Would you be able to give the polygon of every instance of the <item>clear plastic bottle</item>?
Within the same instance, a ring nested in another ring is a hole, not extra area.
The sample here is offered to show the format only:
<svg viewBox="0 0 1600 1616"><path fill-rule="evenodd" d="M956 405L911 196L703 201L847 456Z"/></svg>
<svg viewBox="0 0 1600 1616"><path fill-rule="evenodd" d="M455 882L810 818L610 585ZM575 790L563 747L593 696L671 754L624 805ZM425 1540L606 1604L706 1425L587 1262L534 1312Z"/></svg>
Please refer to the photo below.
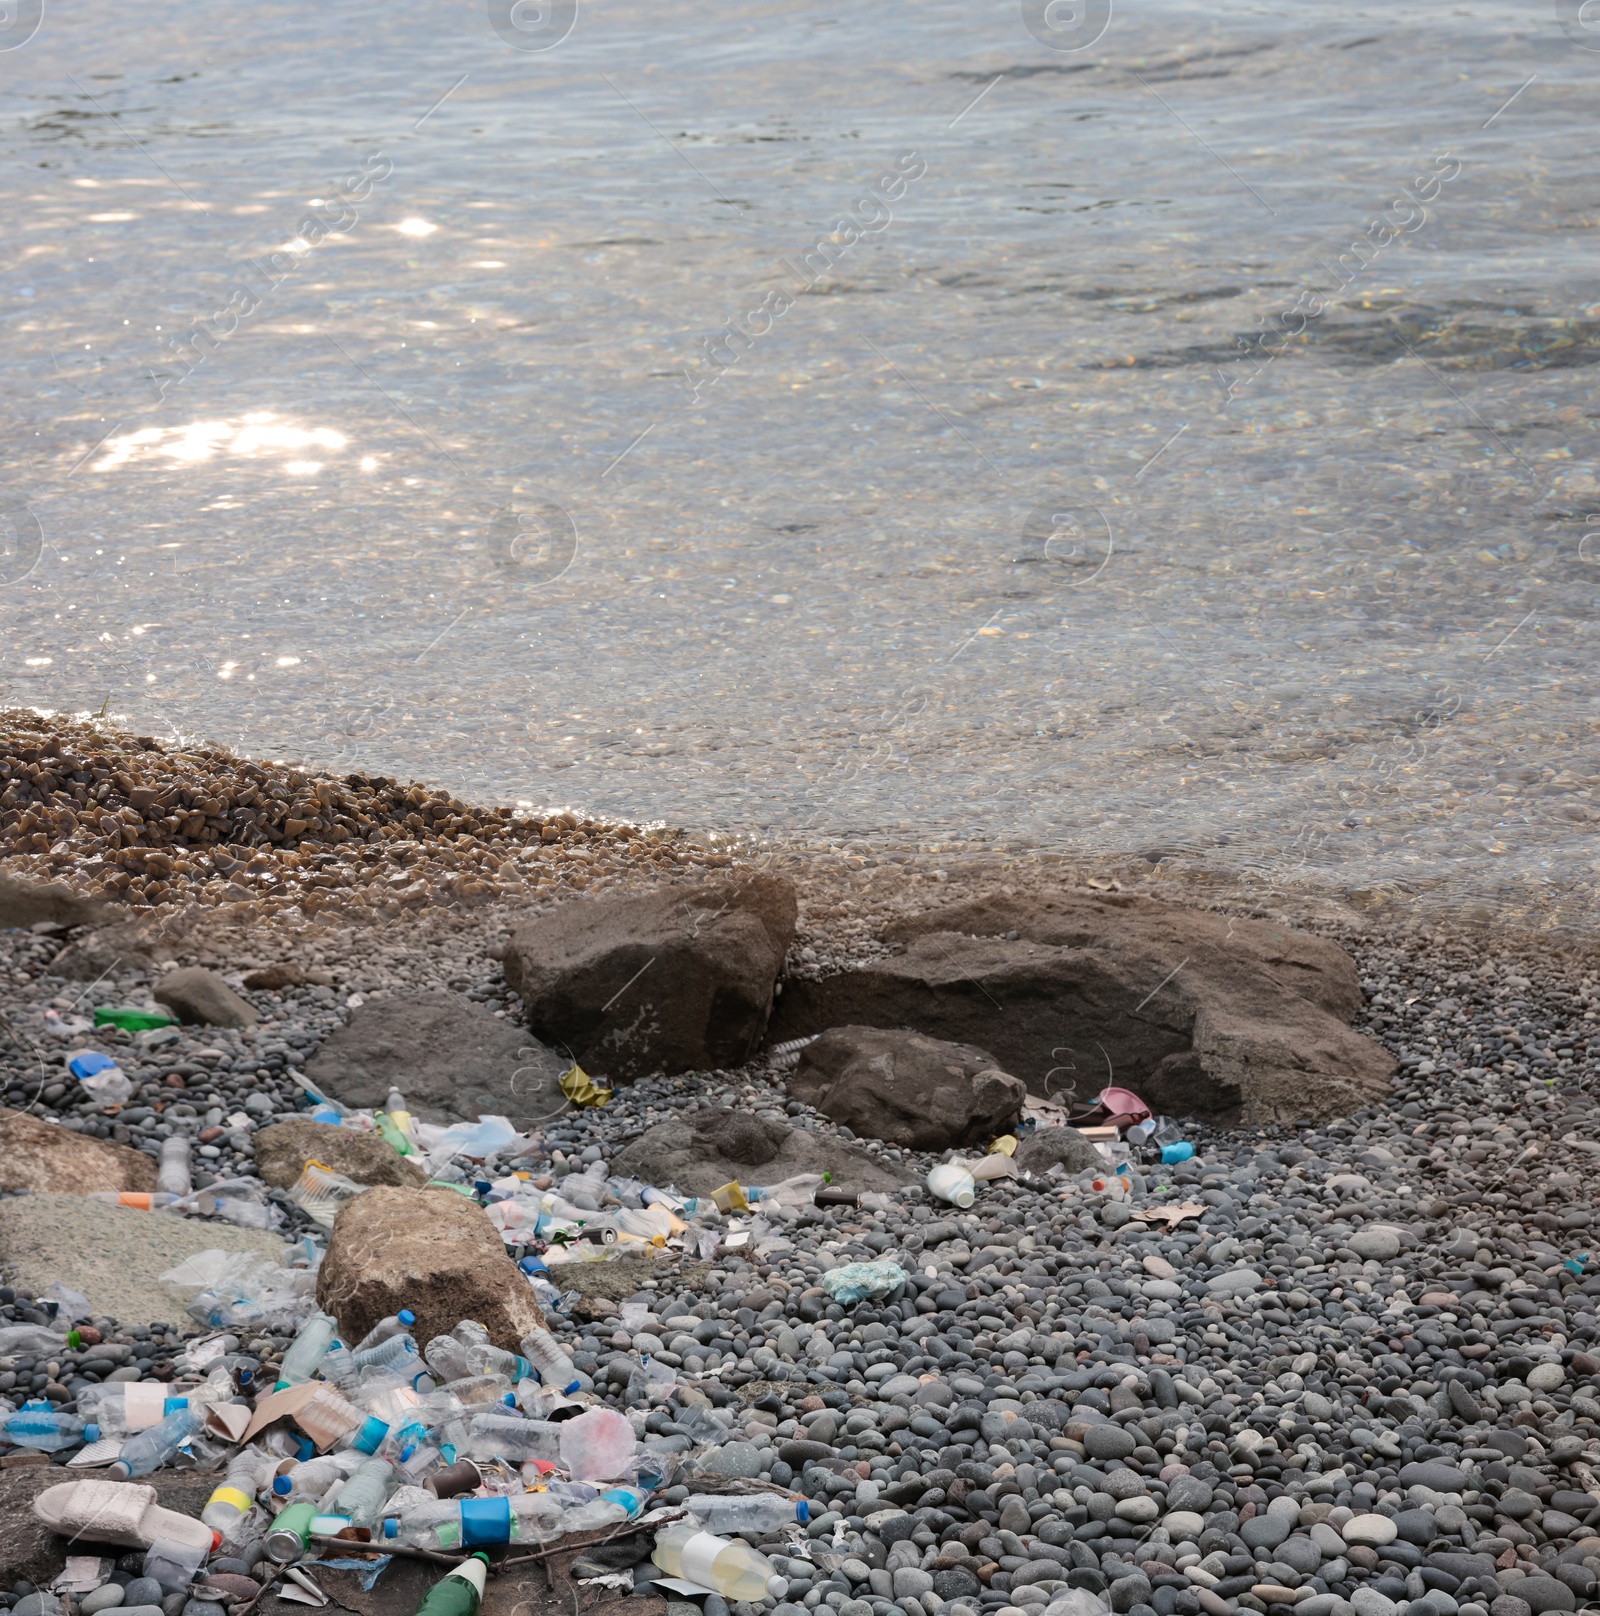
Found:
<svg viewBox="0 0 1600 1616"><path fill-rule="evenodd" d="M76 1416L58 1413L46 1399L27 1401L4 1421L6 1439L17 1446L47 1453L77 1445L82 1439L84 1422Z"/></svg>
<svg viewBox="0 0 1600 1616"><path fill-rule="evenodd" d="M158 1174L158 1191L186 1197L192 1191L191 1170L191 1143L185 1135L174 1134L162 1142Z"/></svg>
<svg viewBox="0 0 1600 1616"><path fill-rule="evenodd" d="M463 1546L498 1543L546 1543L566 1534L565 1514L559 1502L548 1493L526 1493L485 1498L454 1498L418 1506L384 1522L384 1539L415 1547L449 1552Z"/></svg>
<svg viewBox="0 0 1600 1616"><path fill-rule="evenodd" d="M372 1350L387 1341L408 1332L415 1321L415 1315L408 1309L402 1309L397 1314L386 1317L373 1326L351 1349L355 1355Z"/></svg>
<svg viewBox="0 0 1600 1616"><path fill-rule="evenodd" d="M574 1535L602 1529L636 1517L641 1513L648 1495L640 1488L620 1486L608 1489L589 1501L566 1510L563 1523L565 1532Z"/></svg>
<svg viewBox="0 0 1600 1616"><path fill-rule="evenodd" d="M462 1406L471 1410L481 1409L487 1405L502 1405L506 1397L512 1394L512 1384L506 1376L496 1374L475 1375L451 1382L445 1389L460 1402Z"/></svg>
<svg viewBox="0 0 1600 1616"><path fill-rule="evenodd" d="M83 1390L78 1399L78 1413L86 1422L85 1441L95 1441L107 1438L122 1439L158 1424L166 1416L187 1405L188 1400L169 1397L167 1385L156 1382L106 1383Z"/></svg>
<svg viewBox="0 0 1600 1616"><path fill-rule="evenodd" d="M238 1226L275 1231L283 1222L283 1212L272 1204L260 1203L237 1196L225 1196L204 1192L192 1200L193 1210L203 1216L214 1217Z"/></svg>
<svg viewBox="0 0 1600 1616"><path fill-rule="evenodd" d="M333 1487L352 1475L366 1457L353 1449L340 1452L333 1452L296 1463L288 1470L274 1479L272 1486L276 1498L290 1502L308 1502L319 1505Z"/></svg>
<svg viewBox="0 0 1600 1616"><path fill-rule="evenodd" d="M429 1340L424 1350L424 1358L429 1367L439 1378L443 1384L466 1378L472 1372L466 1360L467 1345L453 1335L440 1335Z"/></svg>
<svg viewBox="0 0 1600 1616"><path fill-rule="evenodd" d="M465 1355L470 1375L498 1374L505 1376L512 1384L533 1374L533 1366L528 1359L488 1343L483 1343L466 1348Z"/></svg>
<svg viewBox="0 0 1600 1616"><path fill-rule="evenodd" d="M797 1523L804 1524L810 1519L807 1499L786 1497L776 1494L733 1495L693 1494L685 1501L685 1506L698 1526L704 1531L725 1534L741 1534L747 1531L774 1533Z"/></svg>
<svg viewBox="0 0 1600 1616"><path fill-rule="evenodd" d="M228 1464L224 1481L212 1493L200 1516L203 1523L224 1537L247 1515L254 1504L264 1471L273 1465L272 1456L252 1447L246 1447L235 1454Z"/></svg>
<svg viewBox="0 0 1600 1616"><path fill-rule="evenodd" d="M384 1505L398 1483L393 1468L387 1460L380 1457L373 1457L365 1460L356 1471L343 1482L332 1501L332 1507L340 1514L346 1516L353 1527L370 1527L381 1517Z"/></svg>
<svg viewBox="0 0 1600 1616"><path fill-rule="evenodd" d="M522 1354L531 1362L542 1384L547 1388L568 1395L580 1389L582 1384L575 1366L570 1358L551 1334L541 1326L534 1326L521 1341Z"/></svg>
<svg viewBox="0 0 1600 1616"><path fill-rule="evenodd" d="M353 1390L358 1382L358 1371L353 1361L353 1355L347 1346L337 1339L330 1342L319 1366L321 1376L343 1390Z"/></svg>
<svg viewBox="0 0 1600 1616"><path fill-rule="evenodd" d="M315 1375L337 1332L337 1322L326 1313L316 1312L307 1320L284 1355L275 1389L280 1390L309 1381Z"/></svg>
<svg viewBox="0 0 1600 1616"><path fill-rule="evenodd" d="M414 1338L403 1330L370 1347L352 1349L352 1362L357 1371L372 1367L387 1368L413 1375L421 1366L422 1360Z"/></svg>
<svg viewBox="0 0 1600 1616"><path fill-rule="evenodd" d="M131 1437L122 1445L117 1458L108 1469L108 1475L119 1480L146 1475L164 1466L203 1428L204 1408L186 1406L168 1415L158 1424Z"/></svg>
<svg viewBox="0 0 1600 1616"><path fill-rule="evenodd" d="M490 1411L474 1414L468 1422L465 1452L468 1457L486 1460L499 1457L517 1466L533 1458L556 1463L560 1461L560 1425L553 1422L523 1418L509 1412Z"/></svg>
<svg viewBox="0 0 1600 1616"><path fill-rule="evenodd" d="M688 1524L672 1524L659 1532L651 1558L654 1564L667 1573L712 1589L728 1600L762 1601L769 1593L781 1599L787 1591L787 1579L778 1576L768 1559L742 1540L727 1540Z"/></svg>

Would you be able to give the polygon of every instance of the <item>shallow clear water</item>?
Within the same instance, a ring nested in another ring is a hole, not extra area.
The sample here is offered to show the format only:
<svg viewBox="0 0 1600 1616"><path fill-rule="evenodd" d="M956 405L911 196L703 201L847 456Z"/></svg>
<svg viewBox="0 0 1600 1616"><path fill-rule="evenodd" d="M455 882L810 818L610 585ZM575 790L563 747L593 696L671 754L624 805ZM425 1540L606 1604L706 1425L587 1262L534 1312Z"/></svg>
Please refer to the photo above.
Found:
<svg viewBox="0 0 1600 1616"><path fill-rule="evenodd" d="M1410 893L1579 920L1593 914L1600 497L1596 490L1593 110L1600 87L1600 19L1569 5L1121 7L1061 39L1018 4L584 4L558 43L529 9L333 4L49 8L25 44L26 5L0 53L0 396L4 427L0 695L32 705L110 711L155 734L217 738L254 753L422 777L464 793L806 839L1033 847Z"/></svg>

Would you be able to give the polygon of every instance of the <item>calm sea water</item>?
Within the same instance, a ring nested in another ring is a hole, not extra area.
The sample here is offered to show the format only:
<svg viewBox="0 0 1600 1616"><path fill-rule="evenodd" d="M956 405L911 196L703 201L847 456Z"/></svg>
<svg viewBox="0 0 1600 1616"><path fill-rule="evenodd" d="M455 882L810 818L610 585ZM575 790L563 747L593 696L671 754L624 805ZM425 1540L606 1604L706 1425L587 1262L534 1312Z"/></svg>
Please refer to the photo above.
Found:
<svg viewBox="0 0 1600 1616"><path fill-rule="evenodd" d="M1600 10L1574 4L1339 4L863 3L304 4L138 8L12 0L0 26L0 442L0 695L337 768L394 771L467 793L827 843L998 846L1126 856L1585 921L1594 912L1600 494L1597 490L1594 110L1600 90Z"/></svg>

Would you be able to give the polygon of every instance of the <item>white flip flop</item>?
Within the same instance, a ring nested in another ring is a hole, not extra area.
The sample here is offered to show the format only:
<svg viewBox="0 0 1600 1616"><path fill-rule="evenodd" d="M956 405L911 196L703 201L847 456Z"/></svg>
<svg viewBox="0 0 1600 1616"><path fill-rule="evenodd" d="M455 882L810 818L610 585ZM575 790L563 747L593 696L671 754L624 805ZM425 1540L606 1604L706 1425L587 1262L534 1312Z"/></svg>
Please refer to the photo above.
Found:
<svg viewBox="0 0 1600 1616"><path fill-rule="evenodd" d="M31 1501L34 1515L51 1530L73 1541L81 1540L148 1549L159 1539L211 1552L221 1538L201 1521L157 1505L155 1488L135 1482L85 1477L46 1488Z"/></svg>

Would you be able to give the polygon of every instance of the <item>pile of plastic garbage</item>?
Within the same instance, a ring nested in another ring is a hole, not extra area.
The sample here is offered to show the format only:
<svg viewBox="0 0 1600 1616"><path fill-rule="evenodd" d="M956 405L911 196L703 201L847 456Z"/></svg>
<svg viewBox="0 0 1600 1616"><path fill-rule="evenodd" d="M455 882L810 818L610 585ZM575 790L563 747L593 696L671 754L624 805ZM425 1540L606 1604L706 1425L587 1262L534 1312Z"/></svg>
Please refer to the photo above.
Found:
<svg viewBox="0 0 1600 1616"><path fill-rule="evenodd" d="M541 1326L528 1331L516 1353L493 1344L483 1326L468 1320L420 1345L403 1310L351 1345L340 1341L333 1317L313 1311L282 1358L277 1383L249 1405L239 1396L245 1364L231 1335L190 1343L181 1382L108 1383L84 1391L73 1415L40 1401L4 1411L4 1438L15 1447L48 1454L79 1447L66 1472L80 1475L41 1492L34 1511L49 1526L80 1541L133 1542L147 1551L142 1571L169 1592L191 1588L213 1556L247 1557L259 1582L308 1562L329 1543L454 1558L495 1545L528 1551L609 1534L629 1522L659 1526L653 1557L661 1570L732 1598L761 1598L782 1583L763 1556L746 1542L718 1539L717 1531L774 1531L806 1521L806 1501L772 1493L692 1495L683 1507L646 1513L652 1496L694 1465L696 1453L725 1442L729 1429L707 1410L686 1411L690 1441L644 1438L646 1411L673 1383L644 1364L628 1399L633 1416L597 1401L555 1337ZM198 1522L158 1507L141 1478L182 1460L226 1464ZM6 1351L59 1349L62 1337L44 1326L15 1327L44 1339L0 1341ZM483 1589L481 1568L463 1572L472 1588L445 1590L457 1602Z"/></svg>
<svg viewBox="0 0 1600 1616"><path fill-rule="evenodd" d="M934 1197L963 1209L972 1205L983 1182L1025 1176L1014 1159L1020 1139L1042 1127L1071 1127L1092 1145L1104 1163L1071 1175L1058 1165L1045 1172L1044 1179L1060 1179L1063 1197L1089 1207L1144 1197L1153 1186L1148 1175L1192 1159L1195 1149L1172 1118L1154 1115L1144 1101L1126 1088L1106 1088L1087 1107L1076 1112L1049 1098L1029 1097L1017 1133L996 1139L984 1155L970 1159L957 1154L931 1169L925 1183Z"/></svg>

